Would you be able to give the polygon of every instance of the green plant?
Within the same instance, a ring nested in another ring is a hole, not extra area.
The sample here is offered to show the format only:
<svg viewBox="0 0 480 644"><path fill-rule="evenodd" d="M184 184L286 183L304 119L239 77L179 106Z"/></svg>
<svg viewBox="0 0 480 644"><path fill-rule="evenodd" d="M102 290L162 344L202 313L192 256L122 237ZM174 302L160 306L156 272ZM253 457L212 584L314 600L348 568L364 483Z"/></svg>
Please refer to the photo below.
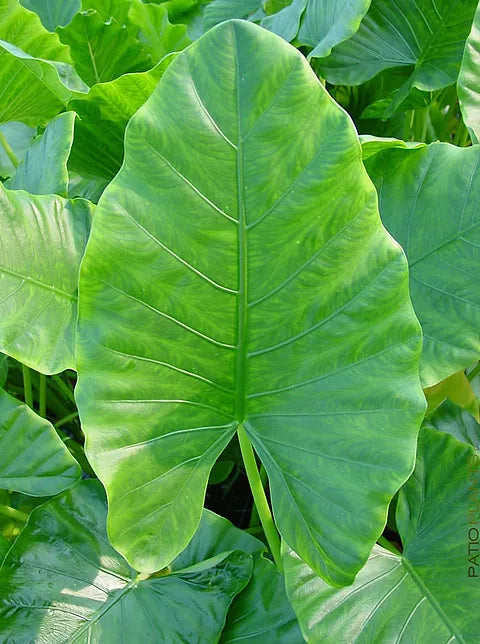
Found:
<svg viewBox="0 0 480 644"><path fill-rule="evenodd" d="M480 296L479 151L477 147L476 2L373 2L176 0L165 2L86 0L79 2L0 0L0 175L0 220L3 232L0 259L0 545L0 632L2 641L29 641L274 642L475 642L480 627L475 608L480 574L478 547Z"/></svg>

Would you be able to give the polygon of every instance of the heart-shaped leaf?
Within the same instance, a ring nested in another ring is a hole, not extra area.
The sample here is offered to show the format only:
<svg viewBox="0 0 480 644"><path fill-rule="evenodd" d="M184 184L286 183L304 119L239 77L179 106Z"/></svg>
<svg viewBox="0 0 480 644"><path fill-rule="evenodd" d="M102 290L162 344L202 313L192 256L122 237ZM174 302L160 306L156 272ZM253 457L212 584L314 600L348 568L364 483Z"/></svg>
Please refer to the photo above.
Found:
<svg viewBox="0 0 480 644"><path fill-rule="evenodd" d="M165 566L189 542L199 521L210 468L240 426L244 428L265 465L270 481L275 518L284 539L334 584L350 583L382 530L389 501L413 468L417 428L425 407L418 380L419 328L408 297L405 256L380 224L374 190L362 166L360 145L349 118L330 98L301 54L277 36L248 22L234 21L217 26L175 58L147 103L134 116L127 127L125 163L100 200L81 275L77 398L91 463L109 491L109 531L113 544L140 570L151 571Z"/></svg>

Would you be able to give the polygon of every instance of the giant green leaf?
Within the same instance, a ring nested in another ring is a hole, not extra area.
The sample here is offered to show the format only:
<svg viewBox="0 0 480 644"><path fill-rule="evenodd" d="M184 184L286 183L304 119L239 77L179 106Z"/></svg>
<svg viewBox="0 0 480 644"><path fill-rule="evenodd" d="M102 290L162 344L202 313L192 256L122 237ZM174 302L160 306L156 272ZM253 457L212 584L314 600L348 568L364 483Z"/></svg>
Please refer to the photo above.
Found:
<svg viewBox="0 0 480 644"><path fill-rule="evenodd" d="M21 189L34 194L56 194L67 197L68 178L67 163L72 145L75 116L75 112L68 112L59 115L50 122L42 136L34 142L27 152L24 160L19 166L15 174L5 185L10 189Z"/></svg>
<svg viewBox="0 0 480 644"><path fill-rule="evenodd" d="M480 557L475 550L478 532L469 519L474 519L472 490L480 483L480 461L471 447L460 444L452 437L432 429L423 429L420 435L416 470L401 492L397 512L397 520L403 544L403 555L396 555L379 546L375 547L365 567L361 570L352 586L339 590L328 587L293 551L287 551L285 557L287 592L294 607L307 642L334 644L338 642L356 642L360 644L375 642L418 642L424 644L453 642L475 644L478 640L478 584L480 577Z"/></svg>
<svg viewBox="0 0 480 644"><path fill-rule="evenodd" d="M314 48L310 54L311 57L325 57L329 55L333 47L351 37L359 28L361 21L371 4L371 0L342 0L334 2L327 0L308 0L298 35L299 42Z"/></svg>
<svg viewBox="0 0 480 644"><path fill-rule="evenodd" d="M408 299L406 258L380 224L374 190L361 164L361 149L350 119L331 99L299 52L272 33L243 20L220 24L174 59L147 103L133 116L127 129L124 165L100 200L81 275L77 397L90 461L109 492L109 532L113 543L138 570L152 571L165 565L188 543L199 521L209 471L239 426L244 428L268 471L276 520L283 537L323 575L337 584L349 583L366 558L383 526L388 502L412 470L416 435L424 406L418 380L419 328Z"/></svg>
<svg viewBox="0 0 480 644"><path fill-rule="evenodd" d="M301 17L307 4L307 0L293 0L293 2L276 13L268 16L261 20L261 25L285 39L285 40L290 41L294 39L298 32Z"/></svg>
<svg viewBox="0 0 480 644"><path fill-rule="evenodd" d="M458 80L458 96L460 105L464 120L469 130L470 135L474 143L478 143L480 139L480 93L479 80L480 58L480 3L478 4L471 30L466 42Z"/></svg>
<svg viewBox="0 0 480 644"><path fill-rule="evenodd" d="M79 265L83 254L90 226L90 204L83 200L68 201L55 195L31 195L23 191L8 191L0 183L0 223L2 231L0 249L0 350L43 373L53 373L75 367L73 346L77 307L77 289Z"/></svg>
<svg viewBox="0 0 480 644"><path fill-rule="evenodd" d="M247 18L249 14L254 12L262 5L261 0L215 0L207 5L204 11L203 26L205 31L209 29L221 22L234 18Z"/></svg>
<svg viewBox="0 0 480 644"><path fill-rule="evenodd" d="M480 357L480 292L477 285L480 279L480 213L478 207L480 196L480 147L462 148L443 143L436 143L427 147L412 149L391 149L377 154L366 161L367 169L378 190L380 211L384 224L406 252L410 268L410 290L415 310L422 325L424 338L421 373L424 386L429 386L470 365Z"/></svg>
<svg viewBox="0 0 480 644"><path fill-rule="evenodd" d="M70 46L72 57L77 71L81 78L89 85L112 80L128 72L144 71L151 66L151 58L136 39L129 34L126 26L120 24L112 17L106 23L94 9L77 13L69 25L56 29L62 41Z"/></svg>
<svg viewBox="0 0 480 644"><path fill-rule="evenodd" d="M37 496L47 496L56 494L71 486L80 478L81 470L49 422L36 414L27 406L0 389L0 488Z"/></svg>
<svg viewBox="0 0 480 644"><path fill-rule="evenodd" d="M142 73L126 74L113 81L95 85L89 93L70 102L68 107L75 111L79 117L76 122L74 139L68 167L85 176L97 177L110 181L119 170L123 160L124 150L124 134L127 123L136 110L148 99L173 57L168 56L150 70Z"/></svg>
<svg viewBox="0 0 480 644"><path fill-rule="evenodd" d="M457 81L465 41L469 33L476 6L478 0L372 0L371 6L357 31L350 39L334 48L330 56L319 61L318 67L322 75L333 84L358 85L370 79L383 70L390 68L408 67L412 69L411 75L399 92L389 109L393 111L413 87L423 90L436 90L447 86Z"/></svg>
<svg viewBox="0 0 480 644"><path fill-rule="evenodd" d="M9 552L0 571L0 636L3 641L30 642L47 641L51 644L67 642L89 643L122 642L194 642L210 644L218 641L232 599L248 582L251 572L251 556L240 551L218 552L207 560L197 560L189 567L180 569L173 561L171 569L149 579L137 574L109 544L105 530L106 502L99 481L84 481L67 492L32 512L29 522ZM216 536L213 524L212 539Z"/></svg>
<svg viewBox="0 0 480 644"><path fill-rule="evenodd" d="M59 26L64 26L68 24L81 7L81 0L21 0L21 4L26 8L36 13L40 19L45 28L52 32Z"/></svg>

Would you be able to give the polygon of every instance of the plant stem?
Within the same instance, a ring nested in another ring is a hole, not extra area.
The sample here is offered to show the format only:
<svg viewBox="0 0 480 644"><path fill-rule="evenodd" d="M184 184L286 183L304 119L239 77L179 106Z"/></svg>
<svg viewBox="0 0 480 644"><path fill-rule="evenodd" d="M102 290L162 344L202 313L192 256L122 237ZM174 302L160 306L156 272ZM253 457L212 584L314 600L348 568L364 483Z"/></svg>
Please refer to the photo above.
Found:
<svg viewBox="0 0 480 644"><path fill-rule="evenodd" d="M253 497L266 538L276 565L280 572L283 568L280 551L280 540L264 490L257 466L255 457L252 446L243 426L240 424L237 430L241 452L247 476Z"/></svg>
<svg viewBox="0 0 480 644"><path fill-rule="evenodd" d="M14 168L16 168L19 166L19 162L13 150L9 144L4 134L0 131L0 144L5 151Z"/></svg>
<svg viewBox="0 0 480 644"><path fill-rule="evenodd" d="M6 505L0 504L0 514L15 520L25 523L28 521L28 515L16 509Z"/></svg>
<svg viewBox="0 0 480 644"><path fill-rule="evenodd" d="M33 408L33 397L31 377L31 373L30 369L26 365L22 365L23 380L24 386L24 399L26 404L31 408Z"/></svg>
<svg viewBox="0 0 480 644"><path fill-rule="evenodd" d="M67 399L71 402L75 403L74 394L68 386L63 380L60 376L56 375L57 376L53 376L53 381L56 386L58 391Z"/></svg>
<svg viewBox="0 0 480 644"><path fill-rule="evenodd" d="M61 426L78 417L78 411L76 411L66 416L57 422L56 422L54 426L55 428L59 428Z"/></svg>
<svg viewBox="0 0 480 644"><path fill-rule="evenodd" d="M45 374L39 374L39 415L45 418L46 416L47 390L47 382Z"/></svg>
<svg viewBox="0 0 480 644"><path fill-rule="evenodd" d="M468 380L471 382L477 375L480 371L480 361L472 370L467 376Z"/></svg>
<svg viewBox="0 0 480 644"><path fill-rule="evenodd" d="M254 503L253 506L249 526L249 528L254 528L259 525L260 520L257 508ZM268 479L265 468L263 464L261 464L259 475L262 483L262 487L265 489Z"/></svg>
<svg viewBox="0 0 480 644"><path fill-rule="evenodd" d="M410 110L405 112L404 121L404 126L403 137L404 141L409 141L410 139L410 133L412 126L414 118L414 110Z"/></svg>

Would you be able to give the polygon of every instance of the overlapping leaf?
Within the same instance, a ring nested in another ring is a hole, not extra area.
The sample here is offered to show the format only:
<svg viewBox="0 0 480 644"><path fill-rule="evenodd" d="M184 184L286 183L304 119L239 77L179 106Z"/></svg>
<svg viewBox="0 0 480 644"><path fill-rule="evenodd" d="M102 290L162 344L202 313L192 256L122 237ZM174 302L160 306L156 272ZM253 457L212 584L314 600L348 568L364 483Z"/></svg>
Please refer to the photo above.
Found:
<svg viewBox="0 0 480 644"><path fill-rule="evenodd" d="M68 181L67 163L72 145L75 116L75 112L68 112L58 116L51 121L42 136L34 142L27 152L24 160L18 168L15 175L4 185L10 189L21 189L34 194L57 194L67 198Z"/></svg>
<svg viewBox="0 0 480 644"><path fill-rule="evenodd" d="M416 470L401 492L397 512L397 520L404 548L400 557L376 545L367 564L360 572L352 586L341 590L333 589L326 584L290 550L285 553L285 568L288 593L294 607L307 642L356 642L363 644L374 642L460 642L474 644L478 639L478 614L477 591L480 574L480 560L473 547L469 549L469 541L477 539L478 531L470 532L469 519L474 519L473 508L475 503L473 494L480 482L480 460L472 448L459 443L452 437L432 429L423 429L420 436Z"/></svg>
<svg viewBox="0 0 480 644"><path fill-rule="evenodd" d="M125 163L100 200L81 275L78 403L87 440L87 455L108 490L110 505L109 529L113 544L140 570L151 571L164 566L186 545L198 524L209 470L242 422L269 474L276 520L284 538L330 581L347 584L365 560L383 525L388 501L412 470L417 427L424 407L416 373L419 347L418 327L408 298L405 257L380 225L374 190L361 165L361 150L350 121L328 96L301 55L281 39L247 22L230 22L218 26L175 58L148 102L133 117L127 130Z"/></svg>
<svg viewBox="0 0 480 644"><path fill-rule="evenodd" d="M36 414L27 406L0 389L0 488L37 496L47 496L56 494L71 486L80 478L81 470L60 439L50 423Z"/></svg>
<svg viewBox="0 0 480 644"><path fill-rule="evenodd" d="M7 190L0 184L0 223L2 231L0 247L0 350L43 373L54 373L69 368L76 368L73 348L77 307L78 270L89 232L91 207L88 202L81 200L68 201L55 195L32 195L20 190Z"/></svg>
<svg viewBox="0 0 480 644"><path fill-rule="evenodd" d="M437 143L426 147L413 150L392 149L379 153L366 161L367 169L378 190L380 211L384 224L406 252L410 268L410 290L415 310L422 325L424 339L421 372L423 386L429 386L470 365L480 357L480 292L477 286L480 279L480 215L478 207L480 196L480 147L460 148L445 143Z"/></svg>
<svg viewBox="0 0 480 644"><path fill-rule="evenodd" d="M98 481L86 481L32 512L29 523L11 549L0 571L0 635L3 641L46 641L56 644L70 641L96 643L108 641L127 641L196 642L207 644L218 641L232 598L248 584L252 568L252 558L241 551L217 551L212 558L195 560L189 567L181 569L173 563L170 570L150 579L138 575L109 544L105 530L106 501ZM216 539L215 522L212 527L212 540ZM230 530L242 534L230 525Z"/></svg>
<svg viewBox="0 0 480 644"><path fill-rule="evenodd" d="M46 29L52 32L59 26L65 26L70 22L76 13L80 11L81 7L81 0L21 0L21 4L26 8L36 13L39 17Z"/></svg>
<svg viewBox="0 0 480 644"><path fill-rule="evenodd" d="M319 70L326 79L335 84L357 85L363 83L387 68L410 67L412 72L408 80L402 87L389 108L389 114L399 105L413 87L423 90L436 90L456 82L462 57L465 41L469 33L476 7L477 0L409 0L400 2L396 0L372 0L371 7L362 21L359 29L350 39L334 48L330 56L319 61Z"/></svg>

